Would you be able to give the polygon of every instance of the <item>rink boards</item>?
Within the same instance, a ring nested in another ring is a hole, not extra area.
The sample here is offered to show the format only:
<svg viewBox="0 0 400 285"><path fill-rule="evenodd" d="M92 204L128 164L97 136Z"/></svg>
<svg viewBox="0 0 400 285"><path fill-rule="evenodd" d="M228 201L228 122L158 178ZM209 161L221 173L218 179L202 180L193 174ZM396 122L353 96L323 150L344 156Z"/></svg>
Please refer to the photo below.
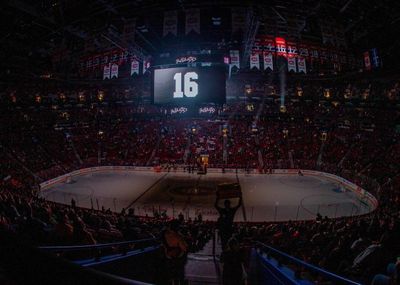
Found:
<svg viewBox="0 0 400 285"><path fill-rule="evenodd" d="M166 212L168 216L175 217L181 212L188 218L193 218L201 213L204 219L215 220L219 217L214 208L216 184L230 182L239 182L243 195L243 206L236 215L235 220L256 222L267 221L306 220L315 218L316 213L333 218L338 217L360 215L373 211L377 206L377 200L369 193L360 187L347 180L332 174L308 170L302 170L303 176L299 176L297 169L275 169L272 174L260 174L255 171L208 169L207 175L190 174L180 169L165 171L159 168L143 167L106 166L81 169L42 183L40 195L50 201L70 205L72 197L80 207L99 209L103 208L118 212L123 208L133 208L136 215L151 216L156 212ZM237 203L234 198L231 203Z"/></svg>

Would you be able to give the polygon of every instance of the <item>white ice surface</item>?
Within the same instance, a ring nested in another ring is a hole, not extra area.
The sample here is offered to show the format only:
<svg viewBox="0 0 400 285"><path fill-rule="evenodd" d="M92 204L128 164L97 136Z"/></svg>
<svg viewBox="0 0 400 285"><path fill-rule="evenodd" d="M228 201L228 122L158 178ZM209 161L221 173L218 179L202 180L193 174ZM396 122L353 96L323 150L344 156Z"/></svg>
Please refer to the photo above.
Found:
<svg viewBox="0 0 400 285"><path fill-rule="evenodd" d="M216 220L217 214L213 207L215 196L211 195L199 197L173 197L173 203L170 194L153 188L167 178L182 179L189 179L194 184L216 179L221 180L236 181L236 174L211 173L200 176L196 174L180 173L160 173L136 171L114 173L110 172L104 172L72 177L74 183L62 183L54 185L40 194L48 200L69 205L73 197L77 202L78 206L89 208L105 207L117 212L131 205L135 210L135 214L152 216L154 210L166 210L170 216L183 212L186 217L195 217L200 211L205 219ZM339 186L333 182L322 177L290 175L281 175L239 174L238 178L242 189L244 205L236 215L236 221L275 221L309 219L314 219L317 212L330 217L350 216L369 212L368 207L357 198L355 194L348 191L339 191Z"/></svg>

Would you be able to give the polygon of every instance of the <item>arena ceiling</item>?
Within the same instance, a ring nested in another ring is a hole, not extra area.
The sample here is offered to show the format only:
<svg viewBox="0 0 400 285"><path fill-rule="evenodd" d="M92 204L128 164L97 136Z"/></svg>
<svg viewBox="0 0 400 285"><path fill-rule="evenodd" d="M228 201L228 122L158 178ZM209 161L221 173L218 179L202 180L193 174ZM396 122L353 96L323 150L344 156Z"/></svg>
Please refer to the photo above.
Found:
<svg viewBox="0 0 400 285"><path fill-rule="evenodd" d="M96 50L111 45L118 45L123 24L136 17L136 31L134 47L147 54L156 53L165 48L165 43L161 37L163 11L196 7L209 10L212 16L222 15L225 8L236 6L253 7L257 13L262 13L262 19L276 19L276 21L284 21L291 17L298 17L298 29L307 29L308 25L319 18L337 19L343 24L348 42L356 48L384 47L386 52L397 54L400 49L398 37L400 24L400 2L387 0L375 1L335 0L320 1L314 0L226 1L154 0L10 0L2 0L0 12L1 21L0 30L0 60L6 68L1 71L2 74L12 72L16 73L29 72L37 74L48 68L53 54L63 50L68 50L72 57L78 57L82 55L85 43L90 42ZM202 30L204 35L215 35L208 41L219 41L226 32L223 27L218 34Z"/></svg>

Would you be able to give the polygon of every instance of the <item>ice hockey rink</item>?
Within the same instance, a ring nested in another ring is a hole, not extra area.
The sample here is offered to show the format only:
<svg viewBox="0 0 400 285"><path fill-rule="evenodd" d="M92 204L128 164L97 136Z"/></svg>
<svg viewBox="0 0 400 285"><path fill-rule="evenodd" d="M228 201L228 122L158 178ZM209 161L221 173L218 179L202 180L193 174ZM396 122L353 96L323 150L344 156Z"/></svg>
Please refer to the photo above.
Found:
<svg viewBox="0 0 400 285"><path fill-rule="evenodd" d="M214 207L216 195L216 187L219 183L230 182L238 182L241 187L243 199L243 205L238 211L235 217L236 221L248 221L252 222L271 221L303 220L314 219L317 213L332 218L365 214L373 210L375 206L371 201L371 196L368 192L368 199L347 188L347 184L341 183L330 178L318 175L308 175L300 176L295 173L267 174L221 173L209 173L202 175L195 173L190 174L182 171L174 172L166 172L123 170L116 171L111 170L84 173L76 175L72 174L62 179L55 179L42 188L40 195L46 199L55 202L70 205L73 198L80 207L99 209L103 207L119 213L123 209L133 208L136 215L146 216L153 216L155 212L161 213L165 211L169 217L177 217L179 213L183 213L186 218L195 218L200 212L205 220L216 220L218 215ZM232 199L233 206L237 203L237 199Z"/></svg>

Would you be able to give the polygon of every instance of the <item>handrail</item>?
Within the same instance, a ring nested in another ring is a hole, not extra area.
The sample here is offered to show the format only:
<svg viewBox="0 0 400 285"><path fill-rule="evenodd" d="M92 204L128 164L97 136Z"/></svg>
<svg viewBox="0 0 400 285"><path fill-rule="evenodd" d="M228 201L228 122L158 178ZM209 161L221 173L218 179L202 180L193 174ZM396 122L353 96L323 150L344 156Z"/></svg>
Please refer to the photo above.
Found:
<svg viewBox="0 0 400 285"><path fill-rule="evenodd" d="M9 231L0 228L0 263L2 270L2 276L5 282L10 281L14 281L11 283L24 284L55 284L59 283L66 284L81 284L82 282L86 284L135 285L151 285L147 283L121 277L89 268L85 268L77 264L58 257L58 256L51 254L30 245L13 233Z"/></svg>
<svg viewBox="0 0 400 285"><path fill-rule="evenodd" d="M324 276L327 277L332 280L335 281L351 285L362 285L362 284L340 276L320 268L316 266L310 264L288 254L278 250L258 241L257 240L256 244L263 248L264 248L286 258L287 259L312 271L319 273Z"/></svg>
<svg viewBox="0 0 400 285"><path fill-rule="evenodd" d="M160 245L156 245L158 246L154 246L146 247L141 249L135 250L130 251L126 253L114 254L109 255L97 258L95 257L87 259L82 259L73 261L73 263L86 267L94 266L102 264L111 263L119 260L124 259L131 257L156 251L160 248Z"/></svg>
<svg viewBox="0 0 400 285"><path fill-rule="evenodd" d="M66 251L66 252L70 251L83 250L96 249L100 249L109 247L120 246L131 244L148 242L153 241L155 242L158 241L156 238L149 238L147 239L143 239L127 241L111 243L96 244L90 245L65 246L42 246L38 247L39 249L51 251Z"/></svg>

